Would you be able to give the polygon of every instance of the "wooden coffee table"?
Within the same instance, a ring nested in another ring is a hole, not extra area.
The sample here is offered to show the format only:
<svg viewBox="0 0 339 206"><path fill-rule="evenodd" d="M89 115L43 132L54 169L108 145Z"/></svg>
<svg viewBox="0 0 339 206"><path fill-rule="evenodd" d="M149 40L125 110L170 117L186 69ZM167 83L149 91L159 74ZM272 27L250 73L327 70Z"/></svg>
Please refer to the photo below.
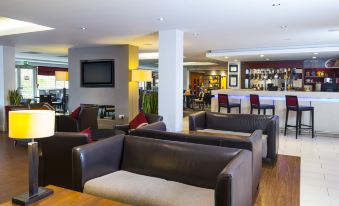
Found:
<svg viewBox="0 0 339 206"><path fill-rule="evenodd" d="M114 201L91 195L78 192L50 185L46 187L49 188L53 190L54 192L52 195L45 198L35 203L31 204L33 206L53 206L55 205L59 206L63 205L72 206L128 206L128 205ZM0 206L18 206L10 201L4 203L0 204Z"/></svg>

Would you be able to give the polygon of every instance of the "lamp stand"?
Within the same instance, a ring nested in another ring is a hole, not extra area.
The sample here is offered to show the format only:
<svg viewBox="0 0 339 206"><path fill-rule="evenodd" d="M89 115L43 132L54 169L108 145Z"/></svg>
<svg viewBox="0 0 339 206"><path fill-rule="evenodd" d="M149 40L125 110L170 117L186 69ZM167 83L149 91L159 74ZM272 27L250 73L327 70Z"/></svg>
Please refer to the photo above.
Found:
<svg viewBox="0 0 339 206"><path fill-rule="evenodd" d="M63 95L62 102L64 114L66 114L66 91L65 84L63 90Z"/></svg>
<svg viewBox="0 0 339 206"><path fill-rule="evenodd" d="M38 186L38 166L39 162L38 149L38 143L33 141L28 143L28 149L29 171L29 192L27 192L12 198L12 202L16 204L23 205L25 206L44 198L52 194L53 190L47 188L39 187Z"/></svg>

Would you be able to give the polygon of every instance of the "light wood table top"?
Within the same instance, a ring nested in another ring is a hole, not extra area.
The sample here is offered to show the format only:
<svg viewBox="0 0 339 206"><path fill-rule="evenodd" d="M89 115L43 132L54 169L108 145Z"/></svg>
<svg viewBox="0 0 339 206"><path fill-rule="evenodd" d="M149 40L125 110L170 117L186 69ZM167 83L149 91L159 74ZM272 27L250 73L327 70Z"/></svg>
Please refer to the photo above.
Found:
<svg viewBox="0 0 339 206"><path fill-rule="evenodd" d="M78 192L50 185L46 187L49 188L53 190L54 192L53 194L43 199L32 204L32 206L87 206L128 206L128 205L114 201L91 195ZM0 206L16 206L16 204L14 204L10 201L0 204Z"/></svg>
<svg viewBox="0 0 339 206"><path fill-rule="evenodd" d="M230 138L246 140L251 135L246 136L234 133L216 133L205 131L207 132L200 130L198 131L183 131L182 133L186 134L197 135L206 136L219 137Z"/></svg>

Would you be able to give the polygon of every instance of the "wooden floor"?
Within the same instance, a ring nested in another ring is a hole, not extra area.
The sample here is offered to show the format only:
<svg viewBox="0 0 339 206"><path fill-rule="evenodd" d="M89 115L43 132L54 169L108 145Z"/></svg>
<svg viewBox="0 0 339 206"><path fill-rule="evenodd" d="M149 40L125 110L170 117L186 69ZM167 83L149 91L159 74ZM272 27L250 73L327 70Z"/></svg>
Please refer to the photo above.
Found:
<svg viewBox="0 0 339 206"><path fill-rule="evenodd" d="M299 206L300 202L300 158L292 156L279 155L278 162L274 165L270 165L264 164L263 167L262 176L260 184L260 190L256 201L255 206ZM27 172L27 148L23 146L18 146L14 147L11 140L4 133L0 133L0 203L10 199L13 196L20 194L28 189Z"/></svg>

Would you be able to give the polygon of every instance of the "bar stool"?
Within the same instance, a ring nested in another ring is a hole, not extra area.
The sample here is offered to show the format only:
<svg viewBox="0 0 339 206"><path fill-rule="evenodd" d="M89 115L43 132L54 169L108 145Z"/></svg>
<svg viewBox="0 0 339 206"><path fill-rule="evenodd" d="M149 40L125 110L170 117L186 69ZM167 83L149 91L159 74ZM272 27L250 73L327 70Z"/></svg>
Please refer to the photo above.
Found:
<svg viewBox="0 0 339 206"><path fill-rule="evenodd" d="M266 104L260 104L260 100L258 95L250 94L250 100L251 108L250 113L251 115L253 113L253 109L257 109L258 111L259 116L260 114L261 109L265 110L264 111L264 115L266 115L266 111L267 109L271 109L272 110L272 114L275 115L275 105L273 104L274 105Z"/></svg>
<svg viewBox="0 0 339 206"><path fill-rule="evenodd" d="M241 112L241 101L240 99L240 103L229 103L229 99L227 94L218 94L218 112L220 112L220 108L222 107L227 108L227 113L230 113L232 108L238 108L239 110L239 115Z"/></svg>
<svg viewBox="0 0 339 206"><path fill-rule="evenodd" d="M299 106L298 99L298 98L299 97L295 96L286 95L286 110L285 129L284 134L286 137L287 127L295 127L296 129L296 140L298 137L298 133L300 136L302 128L303 129L311 129L312 131L312 138L314 138L314 107L310 106ZM311 121L312 125L306 125L301 123L302 116L302 112L304 112L305 111L309 111L311 114ZM288 125L288 118L290 109L292 111L296 111L297 113L296 121L296 125Z"/></svg>

